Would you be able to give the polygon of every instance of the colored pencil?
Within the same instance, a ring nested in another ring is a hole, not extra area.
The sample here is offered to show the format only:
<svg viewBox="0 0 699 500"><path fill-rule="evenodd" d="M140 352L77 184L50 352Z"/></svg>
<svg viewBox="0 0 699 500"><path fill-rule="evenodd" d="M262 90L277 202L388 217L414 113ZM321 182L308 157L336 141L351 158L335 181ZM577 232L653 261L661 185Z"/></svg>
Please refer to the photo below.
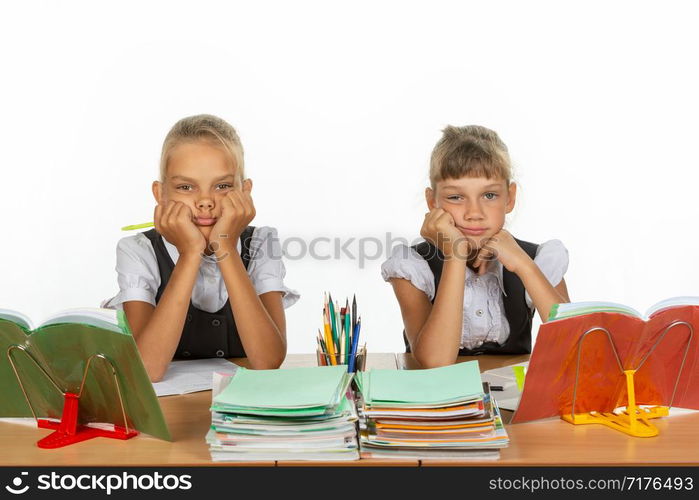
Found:
<svg viewBox="0 0 699 500"><path fill-rule="evenodd" d="M353 340L350 355L350 359L348 367L349 372L353 372L356 371L356 355L358 344L359 336L361 328L361 318L358 318L353 336Z"/></svg>
<svg viewBox="0 0 699 500"><path fill-rule="evenodd" d="M344 329L346 333L345 338L345 352L346 354L345 359L345 363L349 365L352 337L350 327L350 317L349 302L347 298L345 310L346 312L344 319Z"/></svg>
<svg viewBox="0 0 699 500"><path fill-rule="evenodd" d="M361 327L361 319L357 313L357 304L356 293L353 297L351 308L349 298L345 298L345 305L340 307L339 302L333 300L330 292L324 292L323 297L323 307L322 311L323 323L323 329L318 329L317 346L320 353L318 359L319 364L332 365L346 364L350 373L357 369L357 354L359 338Z"/></svg>
<svg viewBox="0 0 699 500"><path fill-rule="evenodd" d="M329 293L329 319L331 328L332 336L333 347L337 346L337 340L338 333L336 327L338 326L336 325L335 310L333 304L331 295Z"/></svg>
<svg viewBox="0 0 699 500"><path fill-rule="evenodd" d="M332 365L336 365L335 358L334 343L332 337L331 329L330 325L328 321L328 317L327 313L324 317L324 326L326 339L327 353L329 354L331 363Z"/></svg>

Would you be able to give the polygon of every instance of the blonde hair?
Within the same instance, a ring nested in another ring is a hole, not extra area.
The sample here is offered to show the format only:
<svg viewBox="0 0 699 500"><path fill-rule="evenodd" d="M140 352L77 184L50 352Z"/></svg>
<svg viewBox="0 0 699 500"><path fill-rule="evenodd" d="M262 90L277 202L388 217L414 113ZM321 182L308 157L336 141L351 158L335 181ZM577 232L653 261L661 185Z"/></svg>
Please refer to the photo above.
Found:
<svg viewBox="0 0 699 500"><path fill-rule="evenodd" d="M485 127L476 125L456 127L450 125L445 128L442 136L433 149L430 162L430 180L433 190L437 182L446 179L456 179L467 176L472 177L500 178L506 181L508 185L512 178L512 167L507 147L496 132Z"/></svg>
<svg viewBox="0 0 699 500"><path fill-rule="evenodd" d="M160 163L160 181L164 183L170 155L173 149L179 144L204 140L221 147L229 153L235 164L238 174L244 179L244 168L243 149L238 134L232 126L221 118L207 114L201 114L183 118L172 127L165 138L162 149Z"/></svg>

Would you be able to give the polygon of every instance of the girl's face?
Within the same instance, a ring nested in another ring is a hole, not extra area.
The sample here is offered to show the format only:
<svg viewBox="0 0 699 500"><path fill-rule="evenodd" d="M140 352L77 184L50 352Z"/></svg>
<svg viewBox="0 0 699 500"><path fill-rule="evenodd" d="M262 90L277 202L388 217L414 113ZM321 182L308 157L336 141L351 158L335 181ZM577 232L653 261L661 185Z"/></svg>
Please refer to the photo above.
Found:
<svg viewBox="0 0 699 500"><path fill-rule="evenodd" d="M434 190L429 187L426 191L426 198L429 209L441 208L450 214L461 233L476 244L477 248L481 248L485 242L503 228L505 221L505 215L511 212L514 207L516 195L516 185L511 182L509 188L505 179L478 177L464 177L457 179L445 179L437 182Z"/></svg>
<svg viewBox="0 0 699 500"><path fill-rule="evenodd" d="M153 193L157 202L164 205L170 200L184 203L191 209L194 223L208 240L212 227L221 214L221 198L228 192L234 189L240 189L242 181L229 154L222 149L204 141L179 144L174 147L170 153L164 182L153 182Z"/></svg>

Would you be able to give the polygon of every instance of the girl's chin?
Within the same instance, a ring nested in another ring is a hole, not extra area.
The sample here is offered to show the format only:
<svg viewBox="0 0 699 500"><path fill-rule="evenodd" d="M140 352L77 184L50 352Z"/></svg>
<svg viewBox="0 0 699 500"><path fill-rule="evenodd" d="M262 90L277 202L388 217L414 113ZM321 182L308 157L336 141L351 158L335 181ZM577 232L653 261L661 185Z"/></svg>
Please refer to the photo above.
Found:
<svg viewBox="0 0 699 500"><path fill-rule="evenodd" d="M464 237L470 242L472 247L474 247L479 250L484 246L490 237L490 235L483 234L481 235L463 234Z"/></svg>
<svg viewBox="0 0 699 500"><path fill-rule="evenodd" d="M210 235L212 231L212 226L197 226L200 231L204 237L208 240Z"/></svg>

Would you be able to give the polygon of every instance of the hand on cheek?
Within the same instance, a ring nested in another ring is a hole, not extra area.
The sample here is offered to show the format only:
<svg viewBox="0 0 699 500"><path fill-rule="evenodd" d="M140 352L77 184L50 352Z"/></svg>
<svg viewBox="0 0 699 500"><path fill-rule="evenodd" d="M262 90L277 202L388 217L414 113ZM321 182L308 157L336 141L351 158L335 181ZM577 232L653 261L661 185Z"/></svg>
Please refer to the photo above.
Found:
<svg viewBox="0 0 699 500"><path fill-rule="evenodd" d="M252 180L246 179L243 183L241 188L229 191L220 199L221 209L221 215L209 234L209 245L217 255L234 252L237 248L237 242L241 234L254 218L257 213L251 196Z"/></svg>
<svg viewBox="0 0 699 500"><path fill-rule="evenodd" d="M155 207L154 216L154 222L156 231L177 248L180 255L191 254L201 254L206 247L206 240L201 232L192 220L193 216L191 209L185 203L174 201L164 201L163 199L164 204L159 204Z"/></svg>
<svg viewBox="0 0 699 500"><path fill-rule="evenodd" d="M455 256L467 260L472 244L461 232L456 226L453 218L450 213L440 208L434 207L426 215L420 232L421 236L440 249L446 257L451 257Z"/></svg>

